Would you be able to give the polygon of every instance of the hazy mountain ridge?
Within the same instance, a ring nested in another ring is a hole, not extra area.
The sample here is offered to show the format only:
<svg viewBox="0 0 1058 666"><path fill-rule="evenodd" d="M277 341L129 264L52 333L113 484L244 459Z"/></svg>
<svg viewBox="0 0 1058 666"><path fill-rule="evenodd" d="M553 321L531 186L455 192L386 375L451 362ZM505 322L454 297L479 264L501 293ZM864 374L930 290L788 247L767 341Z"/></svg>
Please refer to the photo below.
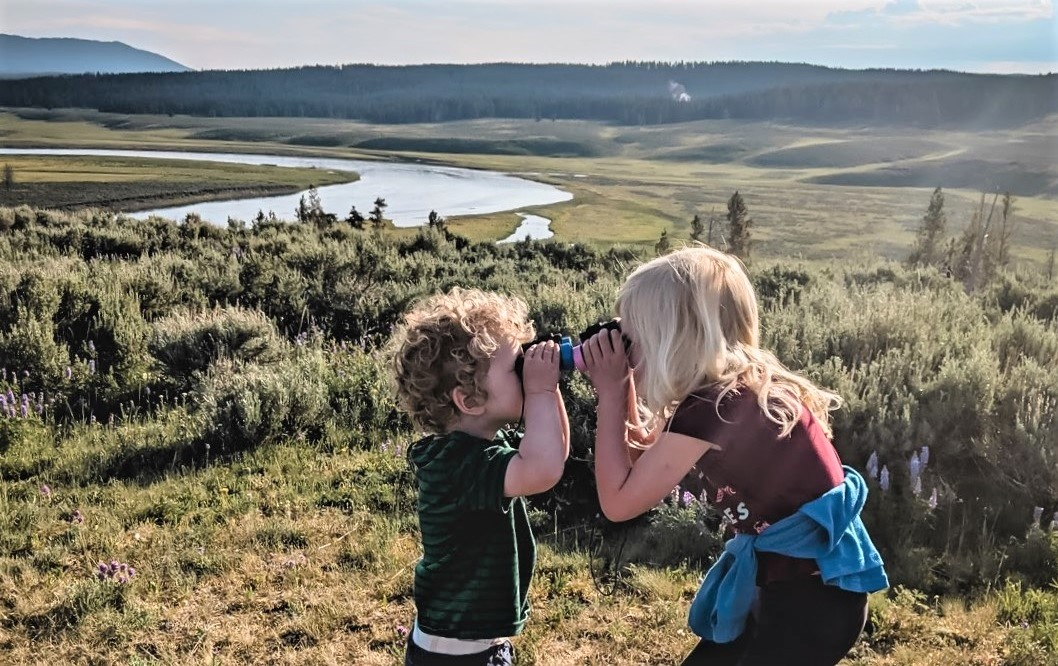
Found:
<svg viewBox="0 0 1058 666"><path fill-rule="evenodd" d="M166 57L116 41L108 42L71 38L31 38L8 34L0 34L0 77L10 78L49 75L95 73L185 72L191 69Z"/></svg>

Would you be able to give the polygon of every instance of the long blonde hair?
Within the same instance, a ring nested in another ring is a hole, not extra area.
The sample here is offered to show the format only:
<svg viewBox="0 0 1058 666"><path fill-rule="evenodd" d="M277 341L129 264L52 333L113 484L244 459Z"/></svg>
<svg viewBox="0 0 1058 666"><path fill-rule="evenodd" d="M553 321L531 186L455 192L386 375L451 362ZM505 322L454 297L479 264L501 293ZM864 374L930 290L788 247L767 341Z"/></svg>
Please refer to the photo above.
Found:
<svg viewBox="0 0 1058 666"><path fill-rule="evenodd" d="M760 348L758 305L752 285L739 259L704 245L676 250L640 266L628 278L619 291L617 306L623 329L636 343L641 368L637 368L637 392L645 419L652 425L669 416L682 400L701 389L716 389L720 397L743 386L755 393L766 417L781 427L781 437L790 434L806 405L827 435L831 435L829 411L841 405L841 398L786 368L773 354Z"/></svg>

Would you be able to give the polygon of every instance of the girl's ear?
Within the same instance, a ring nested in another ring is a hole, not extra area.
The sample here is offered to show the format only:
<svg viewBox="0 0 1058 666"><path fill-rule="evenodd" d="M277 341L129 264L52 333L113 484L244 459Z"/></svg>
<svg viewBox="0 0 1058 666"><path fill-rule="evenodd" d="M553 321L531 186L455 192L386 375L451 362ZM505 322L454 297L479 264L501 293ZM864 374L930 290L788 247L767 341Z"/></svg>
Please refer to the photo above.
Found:
<svg viewBox="0 0 1058 666"><path fill-rule="evenodd" d="M478 416L484 413L484 404L477 404L478 401L474 397L467 394L462 387L455 387L452 391L451 397L453 402L461 413L473 416Z"/></svg>

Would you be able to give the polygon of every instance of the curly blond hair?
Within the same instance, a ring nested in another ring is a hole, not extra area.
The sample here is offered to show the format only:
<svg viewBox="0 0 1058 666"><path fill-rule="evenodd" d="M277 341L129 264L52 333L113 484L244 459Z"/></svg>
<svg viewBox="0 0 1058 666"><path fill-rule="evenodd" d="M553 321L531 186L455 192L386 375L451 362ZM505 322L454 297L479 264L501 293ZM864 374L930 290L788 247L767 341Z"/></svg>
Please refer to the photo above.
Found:
<svg viewBox="0 0 1058 666"><path fill-rule="evenodd" d="M522 299L474 289L453 288L449 293L432 296L413 307L395 331L391 344L391 356L398 403L417 427L430 432L445 432L457 417L457 408L452 399L453 388L462 388L474 405L488 400L484 383L491 359L506 338L521 343L534 339L534 325L528 318L528 306Z"/></svg>

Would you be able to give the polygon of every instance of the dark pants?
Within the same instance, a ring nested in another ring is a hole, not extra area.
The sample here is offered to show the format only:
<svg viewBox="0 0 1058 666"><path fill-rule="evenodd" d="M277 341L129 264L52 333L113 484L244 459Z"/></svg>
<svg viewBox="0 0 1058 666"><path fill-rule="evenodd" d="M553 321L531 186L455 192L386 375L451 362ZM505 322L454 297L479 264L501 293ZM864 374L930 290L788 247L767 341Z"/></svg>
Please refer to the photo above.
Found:
<svg viewBox="0 0 1058 666"><path fill-rule="evenodd" d="M834 666L844 657L855 643L866 622L867 594L849 592L823 584L818 575L768 584L761 588L759 613L747 623L746 629L738 639L729 643L720 644L702 640L683 662L683 666Z"/></svg>
<svg viewBox="0 0 1058 666"><path fill-rule="evenodd" d="M465 655L449 655L429 652L416 645L409 636L405 659L405 666L512 666L514 662L514 650L510 641L504 641L482 652Z"/></svg>

